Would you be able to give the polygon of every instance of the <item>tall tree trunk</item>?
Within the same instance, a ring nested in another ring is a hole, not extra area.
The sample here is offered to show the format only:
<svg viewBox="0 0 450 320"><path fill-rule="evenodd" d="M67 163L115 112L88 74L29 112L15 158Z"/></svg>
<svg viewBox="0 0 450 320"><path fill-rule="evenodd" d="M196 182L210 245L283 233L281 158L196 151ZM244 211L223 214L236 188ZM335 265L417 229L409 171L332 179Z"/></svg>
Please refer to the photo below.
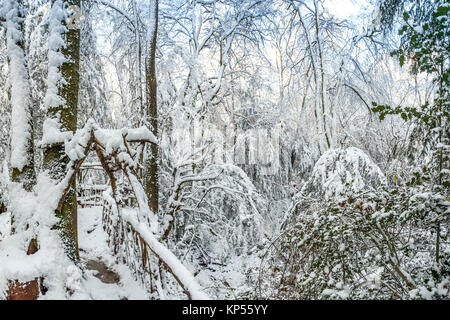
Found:
<svg viewBox="0 0 450 320"><path fill-rule="evenodd" d="M323 62L322 49L320 35L319 23L318 14L319 14L318 9L319 11L317 0L314 0L315 14L315 25L317 45L318 53L319 57L320 85L320 91L322 111L322 116L323 128L324 134L328 149L332 146L331 145L327 130L326 119L325 97L325 93L324 82L325 81L324 76ZM317 86L315 90L318 90Z"/></svg>
<svg viewBox="0 0 450 320"><path fill-rule="evenodd" d="M157 97L157 91L156 68L155 64L158 23L158 0L150 0L151 6L149 33L149 50L147 60L146 80L147 106L147 120L150 124L152 133L157 137L158 135L158 120ZM150 209L157 214L158 210L159 185L158 178L158 164L159 158L158 149L158 145L154 144L150 144L150 156L147 157L146 164L147 171L145 185Z"/></svg>
<svg viewBox="0 0 450 320"><path fill-rule="evenodd" d="M17 1L9 1L9 11L7 19L7 49L10 73L11 93L11 104L12 108L11 117L11 161L12 173L11 180L22 184L23 188L28 191L31 191L36 181L36 177L34 165L34 136L29 77L25 55L25 49L24 28L23 24L25 12L25 6L23 0Z"/></svg>
<svg viewBox="0 0 450 320"><path fill-rule="evenodd" d="M18 189L19 194L13 195L16 199L22 195L23 190L31 192L36 182L36 175L34 165L34 136L30 86L25 49L24 20L26 10L24 0L9 0L3 4L7 7L6 19L7 37L7 49L9 69L9 77L11 85L11 95L10 95L12 110L11 111L11 157L10 161L12 169L11 181L21 184L22 188ZM17 280L10 280L7 295L7 299L36 299L39 294L39 283L37 278L33 280L25 282L20 282ZM17 231L15 221L19 221L24 219L15 219L24 212L17 212L12 208L12 224L11 233L23 231L29 228L28 224L19 226ZM27 250L27 255L35 254L38 250L38 244L36 238L31 238Z"/></svg>
<svg viewBox="0 0 450 320"><path fill-rule="evenodd" d="M440 146L438 154L439 164L438 171L439 169L438 180L438 185L442 187L443 171L443 164L444 160L443 149L444 141L442 134L444 128L442 127L443 115L442 116L443 110L443 103L442 98L438 101L439 109L438 127L440 128L438 142ZM440 257L440 250L441 226L440 221L437 222L436 231L435 257L436 263L439 263ZM444 88L443 77L440 77L439 90L440 95L445 90ZM440 73L444 75L444 62L442 62L440 66Z"/></svg>
<svg viewBox="0 0 450 320"><path fill-rule="evenodd" d="M11 85L10 97L12 109L11 110L11 156L10 161L12 169L11 180L20 184L24 190L30 192L35 184L36 178L34 163L34 136L29 77L27 66L25 48L25 39L23 22L25 17L25 5L23 0L19 1L14 1L10 0L4 4L8 7L6 19L7 37L7 48L9 68L9 78ZM16 213L12 212L12 233L16 230L14 221Z"/></svg>
<svg viewBox="0 0 450 320"><path fill-rule="evenodd" d="M142 47L141 38L140 25L139 12L138 12L136 0L133 0L131 3L134 20L134 27L136 46L136 78L138 85L136 94L139 101L139 112L144 114L143 88L142 77ZM138 119L137 123L140 124L142 123L142 119Z"/></svg>
<svg viewBox="0 0 450 320"><path fill-rule="evenodd" d="M309 32L302 17L301 12L297 7L295 10L299 17L300 22L305 33L306 38L308 46L309 56L310 54L311 65L313 72L314 82L315 86L314 91L315 96L314 101L314 114L316 121L316 129L318 136L320 133L320 120L319 111L320 113L319 106L319 100L318 96L319 84L318 68L315 57L315 52L313 51L312 40L310 37ZM322 155L321 146L321 141L319 138L318 142L318 149L319 155Z"/></svg>
<svg viewBox="0 0 450 320"><path fill-rule="evenodd" d="M58 88L58 96L62 98L61 103L47 108L47 118L59 122L61 131L70 132L75 132L77 127L77 115L79 83L80 35L80 0L53 0L53 6L63 5L64 10L69 10L70 14L67 20L62 20L60 23L68 29L63 35L66 46L61 48L60 52L65 56L66 60L59 68L59 71L63 80ZM56 216L60 219L55 228L60 230L66 252L72 260L78 260L77 217L76 179L74 179L64 199L62 206L56 209ZM67 166L70 160L65 151L63 142L47 146L44 151L43 167L48 171L50 176L57 182L61 181L64 177L68 169Z"/></svg>

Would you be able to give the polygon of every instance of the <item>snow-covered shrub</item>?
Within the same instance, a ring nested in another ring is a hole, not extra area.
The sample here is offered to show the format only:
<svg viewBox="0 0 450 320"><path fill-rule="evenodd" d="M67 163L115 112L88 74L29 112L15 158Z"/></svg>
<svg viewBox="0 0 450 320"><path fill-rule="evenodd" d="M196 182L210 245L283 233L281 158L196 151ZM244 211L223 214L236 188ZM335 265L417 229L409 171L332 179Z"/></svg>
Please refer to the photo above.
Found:
<svg viewBox="0 0 450 320"><path fill-rule="evenodd" d="M360 149L353 147L343 149L341 148L329 150L321 156L315 165L311 175L298 193L293 197L293 204L291 208L287 213L282 228L287 225L289 220L294 218L298 215L303 215L308 209L308 200L314 199L320 202L343 199L346 194L359 192L363 190L373 190L382 185L386 184L386 179L383 173L377 165Z"/></svg>
<svg viewBox="0 0 450 320"><path fill-rule="evenodd" d="M271 279L263 285L264 292L269 292L271 297L309 299L369 299L450 298L449 275L449 248L448 241L442 241L438 263L435 259L436 251L436 223L440 222L441 234L449 234L449 217L443 213L450 203L427 194L416 194L411 188L403 187L392 189L383 186L375 192L363 192L347 196L344 201L331 201L325 206L313 199L304 203L305 214L299 215L286 227L285 231L269 249L268 258L263 264L262 279Z"/></svg>
<svg viewBox="0 0 450 320"><path fill-rule="evenodd" d="M337 197L342 193L348 191L358 192L367 188L374 188L386 182L385 178L379 167L360 149L354 147L350 147L345 149L332 149L323 154L315 165L311 177L303 187L301 191L302 195L318 199L327 200L331 198Z"/></svg>
<svg viewBox="0 0 450 320"><path fill-rule="evenodd" d="M432 166L412 173L408 183L391 186L386 183L383 173L363 152L355 148L328 151L317 163L310 179L296 196L281 234L269 247L262 268L259 290L260 297L315 299L411 299L449 298L449 249L448 240L450 219L448 213L449 203L448 190L433 182ZM437 242L437 231L441 235ZM444 182L444 174L439 177Z"/></svg>

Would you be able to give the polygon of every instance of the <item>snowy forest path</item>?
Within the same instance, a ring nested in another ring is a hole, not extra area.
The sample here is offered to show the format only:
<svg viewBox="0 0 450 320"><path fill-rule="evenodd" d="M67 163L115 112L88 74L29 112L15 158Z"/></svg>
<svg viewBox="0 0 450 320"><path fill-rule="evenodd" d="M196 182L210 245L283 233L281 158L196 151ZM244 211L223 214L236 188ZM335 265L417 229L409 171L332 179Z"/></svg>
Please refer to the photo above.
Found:
<svg viewBox="0 0 450 320"><path fill-rule="evenodd" d="M95 277L97 277L101 282L106 283L111 283L118 284L120 281L120 276L115 272L111 270L108 267L104 262L97 260L88 260L86 263L86 269L96 271Z"/></svg>
<svg viewBox="0 0 450 320"><path fill-rule="evenodd" d="M117 263L113 253L107 243L107 235L102 226L102 206L93 206L91 207L78 208L78 232L80 256L81 261L85 268L85 273L83 276L83 283L90 297L96 300L109 299L113 300L144 299L148 299L148 295L146 291L139 283L134 280L131 272L127 266Z"/></svg>

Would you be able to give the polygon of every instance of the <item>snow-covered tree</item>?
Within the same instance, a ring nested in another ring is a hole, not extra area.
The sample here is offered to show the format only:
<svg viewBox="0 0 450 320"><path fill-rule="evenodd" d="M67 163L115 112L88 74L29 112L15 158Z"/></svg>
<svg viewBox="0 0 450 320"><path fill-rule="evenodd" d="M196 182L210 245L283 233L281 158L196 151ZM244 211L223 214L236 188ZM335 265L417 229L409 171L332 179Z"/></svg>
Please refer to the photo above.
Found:
<svg viewBox="0 0 450 320"><path fill-rule="evenodd" d="M2 9L6 22L6 31L7 51L9 63L9 79L11 87L11 91L10 95L11 99L11 157L10 161L12 169L12 180L21 183L25 190L30 191L34 185L35 181L34 154L34 146L33 117L32 113L33 107L31 103L29 76L27 66L25 48L24 25L25 11L26 9L24 1L7 1L4 5Z"/></svg>
<svg viewBox="0 0 450 320"><path fill-rule="evenodd" d="M65 1L57 0L52 2L49 18L49 38L47 88L44 105L48 115L43 125L43 134L40 147L44 148L43 169L47 171L50 177L57 182L64 180L70 160L65 151L64 142L74 134L77 128L78 101L79 87L80 32L80 0L71 0ZM76 180L72 180L71 187L63 196L56 212L59 219L58 227L61 231L66 247L67 253L75 260L78 256L77 233L77 217Z"/></svg>

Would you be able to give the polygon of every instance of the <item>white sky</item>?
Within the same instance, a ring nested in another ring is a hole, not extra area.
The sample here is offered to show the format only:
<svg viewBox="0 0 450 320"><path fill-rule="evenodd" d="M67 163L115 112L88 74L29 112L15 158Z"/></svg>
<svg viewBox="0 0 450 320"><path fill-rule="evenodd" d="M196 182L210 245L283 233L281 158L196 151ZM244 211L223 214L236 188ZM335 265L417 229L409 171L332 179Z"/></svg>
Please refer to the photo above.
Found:
<svg viewBox="0 0 450 320"><path fill-rule="evenodd" d="M330 13L341 19L345 19L354 20L357 15L365 11L370 5L368 0L327 0L323 2L326 9L327 8Z"/></svg>

